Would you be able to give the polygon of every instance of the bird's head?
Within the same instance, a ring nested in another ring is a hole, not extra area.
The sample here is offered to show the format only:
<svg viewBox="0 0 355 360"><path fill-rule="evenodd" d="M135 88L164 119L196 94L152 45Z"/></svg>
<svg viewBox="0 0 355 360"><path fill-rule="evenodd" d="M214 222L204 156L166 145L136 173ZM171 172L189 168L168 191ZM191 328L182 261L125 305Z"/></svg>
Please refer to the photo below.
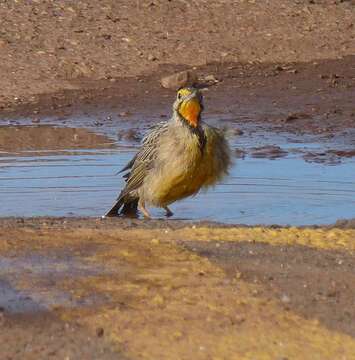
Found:
<svg viewBox="0 0 355 360"><path fill-rule="evenodd" d="M176 100L173 107L176 114L191 127L196 128L198 125L200 120L200 116L203 109L203 100L202 95L197 89L190 87L186 87L178 90Z"/></svg>

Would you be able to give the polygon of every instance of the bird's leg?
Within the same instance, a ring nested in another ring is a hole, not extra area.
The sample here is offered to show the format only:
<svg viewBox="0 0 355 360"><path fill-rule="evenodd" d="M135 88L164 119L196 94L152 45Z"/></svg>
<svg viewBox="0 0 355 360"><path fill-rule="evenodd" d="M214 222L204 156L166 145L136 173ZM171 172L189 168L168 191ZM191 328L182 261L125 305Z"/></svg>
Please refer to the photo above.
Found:
<svg viewBox="0 0 355 360"><path fill-rule="evenodd" d="M145 207L145 202L140 199L138 203L138 209L143 213L144 217L150 219L151 217L149 213Z"/></svg>
<svg viewBox="0 0 355 360"><path fill-rule="evenodd" d="M166 216L169 217L173 216L173 212L167 207L169 206L165 206L163 207L166 211Z"/></svg>

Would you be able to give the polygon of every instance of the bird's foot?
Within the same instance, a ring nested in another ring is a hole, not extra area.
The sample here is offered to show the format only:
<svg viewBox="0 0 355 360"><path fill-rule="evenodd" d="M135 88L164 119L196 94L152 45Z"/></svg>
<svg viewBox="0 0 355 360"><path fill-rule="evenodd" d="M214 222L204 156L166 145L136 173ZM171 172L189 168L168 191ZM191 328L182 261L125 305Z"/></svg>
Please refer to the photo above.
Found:
<svg viewBox="0 0 355 360"><path fill-rule="evenodd" d="M145 207L145 206L144 202L139 201L138 205L138 209L142 212L145 218L150 219L151 219L151 216L148 211Z"/></svg>
<svg viewBox="0 0 355 360"><path fill-rule="evenodd" d="M174 215L174 214L166 205L164 208L166 211L166 215L165 213L166 217L170 217Z"/></svg>

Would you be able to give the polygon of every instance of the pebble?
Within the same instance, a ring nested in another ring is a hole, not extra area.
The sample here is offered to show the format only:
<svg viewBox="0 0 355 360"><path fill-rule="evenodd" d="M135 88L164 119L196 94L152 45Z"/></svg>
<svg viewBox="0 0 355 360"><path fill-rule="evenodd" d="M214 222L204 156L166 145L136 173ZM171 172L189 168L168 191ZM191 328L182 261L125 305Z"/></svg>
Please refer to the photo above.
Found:
<svg viewBox="0 0 355 360"><path fill-rule="evenodd" d="M289 153L278 146L272 145L267 145L262 147L252 148L251 155L251 156L255 158L264 158L273 159L280 158L285 156Z"/></svg>
<svg viewBox="0 0 355 360"><path fill-rule="evenodd" d="M157 59L157 57L153 56L155 55L149 54L147 58L149 62L150 61L156 61Z"/></svg>
<svg viewBox="0 0 355 360"><path fill-rule="evenodd" d="M290 303L291 300L289 296L285 294L284 293L281 297L281 301L284 303Z"/></svg>
<svg viewBox="0 0 355 360"><path fill-rule="evenodd" d="M194 85L197 81L197 76L194 72L190 70L186 70L181 72L175 73L171 75L163 77L160 82L162 87L165 88L169 89L176 90L182 87L190 86Z"/></svg>
<svg viewBox="0 0 355 360"><path fill-rule="evenodd" d="M100 327L96 329L96 334L98 337L102 337L104 334L104 329L101 327Z"/></svg>
<svg viewBox="0 0 355 360"><path fill-rule="evenodd" d="M205 76L204 79L207 82L213 82L215 83L220 81L212 74L209 75Z"/></svg>

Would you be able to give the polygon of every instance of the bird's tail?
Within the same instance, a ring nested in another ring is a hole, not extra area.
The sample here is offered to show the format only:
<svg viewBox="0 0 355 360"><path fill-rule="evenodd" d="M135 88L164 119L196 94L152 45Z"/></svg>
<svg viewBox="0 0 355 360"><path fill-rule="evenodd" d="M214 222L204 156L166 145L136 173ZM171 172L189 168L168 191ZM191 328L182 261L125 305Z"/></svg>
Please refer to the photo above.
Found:
<svg viewBox="0 0 355 360"><path fill-rule="evenodd" d="M124 196L119 196L116 202L109 211L108 210L104 216L105 217L113 217L121 215L132 216L137 216L138 199L128 199Z"/></svg>

